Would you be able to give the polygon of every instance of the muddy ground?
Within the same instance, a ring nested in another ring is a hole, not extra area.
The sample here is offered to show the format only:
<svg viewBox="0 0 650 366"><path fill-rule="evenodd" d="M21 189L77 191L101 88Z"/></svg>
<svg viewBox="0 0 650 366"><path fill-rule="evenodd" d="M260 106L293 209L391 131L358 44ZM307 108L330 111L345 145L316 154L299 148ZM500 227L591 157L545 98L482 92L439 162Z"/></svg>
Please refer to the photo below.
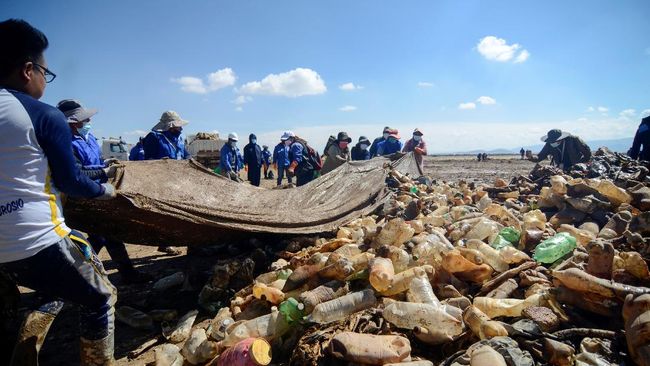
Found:
<svg viewBox="0 0 650 366"><path fill-rule="evenodd" d="M156 247L127 244L127 249L137 269L158 279L182 270L190 274L190 280L182 290L177 290L170 294L155 294L151 292L152 282L143 284L127 285L123 283L114 264L104 249L99 253L109 274L110 279L118 288L118 300L117 307L128 305L146 311L154 309L176 309L180 315L197 307L198 294L209 275L212 268L216 263L243 259L246 254L236 253L243 248L233 248L232 243L224 243L217 247L193 251L187 256L187 248L182 248L184 254L177 256L168 256L157 251ZM513 156L496 156L485 162L477 162L475 157L461 156L426 157L425 170L433 179L448 181L464 180L470 182L493 182L498 177L508 180L512 177L529 172L533 164ZM66 305L55 321L49 333L41 354L41 366L78 364L78 342L79 336L77 310L72 306ZM118 365L142 365L153 361L153 350L149 351L132 360L126 356L146 341L159 337L161 332L159 323L152 330L136 330L116 321L116 338L115 355L118 360ZM20 309L22 312L39 301L34 293L24 289ZM7 364L7 352L0 350L0 364ZM270 188L275 187L275 181L263 180L263 187ZM211 315L202 310L197 321L209 319ZM263 243L269 245L275 246L279 243Z"/></svg>

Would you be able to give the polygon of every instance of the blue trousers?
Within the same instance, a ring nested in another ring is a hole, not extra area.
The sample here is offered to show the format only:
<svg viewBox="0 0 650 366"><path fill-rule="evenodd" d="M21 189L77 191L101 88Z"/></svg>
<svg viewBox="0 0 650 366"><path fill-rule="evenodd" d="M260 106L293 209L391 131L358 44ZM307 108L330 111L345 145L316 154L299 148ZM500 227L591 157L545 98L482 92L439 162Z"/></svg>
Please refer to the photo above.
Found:
<svg viewBox="0 0 650 366"><path fill-rule="evenodd" d="M288 167L280 166L278 164L278 170L277 185L281 185L285 174L287 171ZM287 177L288 183L292 183L292 177L287 174Z"/></svg>
<svg viewBox="0 0 650 366"><path fill-rule="evenodd" d="M115 288L108 279L101 262L92 250L90 259L86 259L78 244L72 241L69 237L65 237L57 243L46 248L31 257L16 261L0 264L0 268L13 279L17 285L27 287L35 291L48 300L45 304L41 305L38 310L55 315L60 311L64 302L71 302L80 306L80 319L81 337L88 340L97 340L105 338L114 331L114 307L117 297Z"/></svg>

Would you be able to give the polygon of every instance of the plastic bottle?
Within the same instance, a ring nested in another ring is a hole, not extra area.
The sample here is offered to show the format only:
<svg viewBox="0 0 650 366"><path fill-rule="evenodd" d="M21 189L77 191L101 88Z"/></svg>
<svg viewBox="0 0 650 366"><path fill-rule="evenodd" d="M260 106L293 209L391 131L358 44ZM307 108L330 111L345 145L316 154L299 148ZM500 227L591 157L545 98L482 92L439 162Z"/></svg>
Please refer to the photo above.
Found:
<svg viewBox="0 0 650 366"><path fill-rule="evenodd" d="M274 287L268 286L262 283L256 283L253 285L252 292L254 297L261 300L265 300L275 305L279 304L280 302L284 301L285 295L282 291Z"/></svg>
<svg viewBox="0 0 650 366"><path fill-rule="evenodd" d="M412 238L416 231L409 225L405 223L403 219L399 218L397 219L393 219L388 222L377 235L373 243L373 247L376 247L384 245L391 245L400 246Z"/></svg>
<svg viewBox="0 0 650 366"><path fill-rule="evenodd" d="M274 308L271 313L266 315L243 322L235 326L229 332L222 342L223 346L231 346L247 338L263 338L267 340L271 340L281 336L289 330L290 328L283 316L278 310Z"/></svg>
<svg viewBox="0 0 650 366"><path fill-rule="evenodd" d="M329 301L349 293L349 288L345 282L337 281L330 281L309 291L303 292L299 297L299 301L305 305L305 313L310 314L313 310L315 306L323 302Z"/></svg>
<svg viewBox="0 0 650 366"><path fill-rule="evenodd" d="M550 177L551 188L553 193L559 195L565 195L567 192L567 182L565 178L559 175L555 175Z"/></svg>
<svg viewBox="0 0 650 366"><path fill-rule="evenodd" d="M182 349L181 353L184 357L190 364L195 365L206 361L209 359L204 359L203 355L200 355L198 351L199 346L208 339L205 330L202 328L195 328L191 333L190 337L185 343Z"/></svg>
<svg viewBox="0 0 650 366"><path fill-rule="evenodd" d="M226 335L226 331L231 325L235 323L234 319L229 316L219 319L218 320L218 315L211 323L211 338L215 340L219 341L224 339Z"/></svg>
<svg viewBox="0 0 650 366"><path fill-rule="evenodd" d="M290 325L292 325L297 322L301 321L304 315L304 305L294 298L290 298L282 302L279 306L279 312L283 315L286 322Z"/></svg>
<svg viewBox="0 0 650 366"><path fill-rule="evenodd" d="M335 299L316 305L312 313L307 318L308 321L324 324L343 319L347 316L356 312L372 307L376 302L376 298L372 289L367 289L362 291L351 293Z"/></svg>
<svg viewBox="0 0 650 366"><path fill-rule="evenodd" d="M483 345L476 348L472 348L468 353L470 357L469 366L508 366L503 356L491 347L487 345Z"/></svg>
<svg viewBox="0 0 650 366"><path fill-rule="evenodd" d="M392 335L375 335L347 332L342 332L335 335L330 342L330 353L337 358L350 362L374 365L382 365L393 362L400 362L410 357L411 348L409 340L404 337Z"/></svg>
<svg viewBox="0 0 650 366"><path fill-rule="evenodd" d="M452 340L456 336L460 335L464 329L461 310L452 306L427 304L396 301L386 306L382 314L387 321L399 328L408 329L413 329L418 327L427 329L430 334L434 334L443 342Z"/></svg>
<svg viewBox="0 0 650 366"><path fill-rule="evenodd" d="M491 319L502 316L511 317L521 317L523 309L533 306L544 306L545 302L543 294L535 294L530 296L524 300L520 299L499 299L484 297L478 297L474 298L474 306L484 313Z"/></svg>
<svg viewBox="0 0 650 366"><path fill-rule="evenodd" d="M270 364L272 357L271 347L265 339L259 338L247 338L237 343L237 344L226 350L220 355L216 366L264 366Z"/></svg>
<svg viewBox="0 0 650 366"><path fill-rule="evenodd" d="M393 264L391 260L386 258L380 257L375 257L370 263L370 267L369 282L377 291L381 292L387 290L391 285L393 278L395 274Z"/></svg>
<svg viewBox="0 0 650 366"><path fill-rule="evenodd" d="M460 278L476 283L481 283L491 278L493 271L492 267L486 264L477 265L468 260L464 257L461 254L458 250L454 250L445 254L442 263L442 268Z"/></svg>
<svg viewBox="0 0 650 366"><path fill-rule="evenodd" d="M436 296L433 290L430 282L427 276L416 276L412 279L409 287L407 293L407 298L409 302L416 303L427 303L435 305L440 305L440 302Z"/></svg>
<svg viewBox="0 0 650 366"><path fill-rule="evenodd" d="M377 255L390 259L393 264L394 273L398 273L406 270L411 262L411 256L403 249L398 247L392 246L383 246L377 249Z"/></svg>
<svg viewBox="0 0 650 366"><path fill-rule="evenodd" d="M502 259L499 251L493 248L487 244L480 240L470 239L466 243L467 248L478 250L482 255L486 263L498 272L504 272L509 269L509 265Z"/></svg>
<svg viewBox="0 0 650 366"><path fill-rule="evenodd" d="M500 258L506 263L511 264L517 264L526 261L530 260L530 257L525 253L513 247L508 246L500 249L499 254Z"/></svg>
<svg viewBox="0 0 650 366"><path fill-rule="evenodd" d="M167 289L182 285L185 279L185 276L183 272L177 272L173 274L160 279L154 283L153 288L154 291L163 291Z"/></svg>
<svg viewBox="0 0 650 366"><path fill-rule="evenodd" d="M419 267L414 267L407 270L399 273L394 276L390 287L386 290L380 293L385 296L390 296L398 294L407 291L413 278L417 276L427 276L427 274L433 274L434 270L432 266L428 265L424 265Z"/></svg>
<svg viewBox="0 0 650 366"><path fill-rule="evenodd" d="M546 216L539 210L535 210L527 212L523 215L523 229L526 230L533 229L544 230L546 222Z"/></svg>
<svg viewBox="0 0 650 366"><path fill-rule="evenodd" d="M289 291L295 290L303 285L311 278L317 274L324 266L324 262L319 262L314 264L309 264L299 267L288 277L282 290L285 293Z"/></svg>
<svg viewBox="0 0 650 366"><path fill-rule="evenodd" d="M480 240L493 239L498 234L502 227L500 224L492 220L485 218L481 218L472 228L465 236L466 239L476 239Z"/></svg>
<svg viewBox="0 0 650 366"><path fill-rule="evenodd" d="M521 236L519 231L511 227L506 227L499 231L499 233L495 239L489 244L496 249L500 249L507 246L516 246L519 241Z"/></svg>
<svg viewBox="0 0 650 366"><path fill-rule="evenodd" d="M334 253L337 253L348 258L351 258L362 253L362 251L359 245L357 244L347 244L335 250Z"/></svg>
<svg viewBox="0 0 650 366"><path fill-rule="evenodd" d="M164 337L173 343L179 343L183 341L189 337L193 324L198 314L198 310L192 310L187 313L177 321L175 327L168 329L164 327L163 329L163 333Z"/></svg>
<svg viewBox="0 0 650 366"><path fill-rule="evenodd" d="M599 191L598 192L607 197L612 204L616 207L620 206L623 203L630 203L632 200L632 196L625 190L616 186L614 183L609 180L600 180L595 188Z"/></svg>
<svg viewBox="0 0 650 366"><path fill-rule="evenodd" d="M152 318L148 315L134 308L127 306L121 306L115 311L115 315L116 319L123 323L124 323L133 328L142 329L149 329L153 328L153 322Z"/></svg>
<svg viewBox="0 0 650 366"><path fill-rule="evenodd" d="M180 348L174 344L166 343L159 347L154 350L155 366L183 366L184 359L180 353Z"/></svg>
<svg viewBox="0 0 650 366"><path fill-rule="evenodd" d="M492 200L488 195L484 195L478 202L477 204L477 208L482 211L483 211L492 204Z"/></svg>
<svg viewBox="0 0 650 366"><path fill-rule="evenodd" d="M566 224L562 224L557 231L558 233L565 232L576 238L577 243L582 247L587 246L590 242L596 238L597 236L588 231L579 229L572 225Z"/></svg>
<svg viewBox="0 0 650 366"><path fill-rule="evenodd" d="M554 236L541 242L535 249L533 257L537 262L549 264L556 262L559 259L571 252L576 248L576 239L568 233L559 233Z"/></svg>
<svg viewBox="0 0 650 366"><path fill-rule="evenodd" d="M500 322L490 320L488 316L475 306L470 306L464 310L463 319L472 331L481 339L486 339L498 336L508 336L508 332Z"/></svg>

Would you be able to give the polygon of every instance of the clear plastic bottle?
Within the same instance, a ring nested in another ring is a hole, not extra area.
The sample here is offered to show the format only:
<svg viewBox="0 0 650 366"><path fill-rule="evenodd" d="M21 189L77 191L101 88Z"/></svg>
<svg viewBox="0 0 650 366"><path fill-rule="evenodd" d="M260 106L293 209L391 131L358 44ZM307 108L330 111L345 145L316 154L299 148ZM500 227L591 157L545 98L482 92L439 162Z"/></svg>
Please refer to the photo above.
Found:
<svg viewBox="0 0 650 366"><path fill-rule="evenodd" d="M546 220L546 216L539 210L535 210L527 212L523 215L523 226L524 230L534 229L543 230L545 229Z"/></svg>
<svg viewBox="0 0 650 366"><path fill-rule="evenodd" d="M535 249L533 257L537 262L549 264L556 262L559 259L572 252L576 247L576 239L568 233L559 233L554 236L541 242Z"/></svg>
<svg viewBox="0 0 650 366"><path fill-rule="evenodd" d="M351 293L335 299L316 305L312 313L307 318L308 321L324 324L342 319L351 314L372 307L376 302L376 298L372 289L367 289L362 291Z"/></svg>
<svg viewBox="0 0 650 366"><path fill-rule="evenodd" d="M434 270L432 266L428 265L422 265L424 266L414 267L407 270L399 273L394 276L392 282L390 286L387 290L381 292L382 295L387 296L397 295L398 294L407 291L413 278L417 276L427 276L427 274L433 274Z"/></svg>
<svg viewBox="0 0 650 366"><path fill-rule="evenodd" d="M190 364L195 365L207 361L198 351L200 345L205 341L207 341L207 336L205 330L202 328L197 328L192 331L190 336L183 346L181 353L184 357Z"/></svg>
<svg viewBox="0 0 650 366"><path fill-rule="evenodd" d="M417 264L429 264L437 268L440 266L444 254L454 250L453 245L447 241L442 241L438 235L433 234L428 237L426 241L417 245L413 248L412 255Z"/></svg>
<svg viewBox="0 0 650 366"><path fill-rule="evenodd" d="M440 305L440 302L436 296L433 290L430 282L427 276L415 276L411 281L409 288L407 292L407 301L414 303L427 303L435 305Z"/></svg>
<svg viewBox="0 0 650 366"><path fill-rule="evenodd" d="M151 317L145 313L141 311L131 307L127 306L120 306L115 312L115 316L117 320L133 328L140 329L149 329L153 328L153 321Z"/></svg>
<svg viewBox="0 0 650 366"><path fill-rule="evenodd" d="M416 231L401 218L397 218L389 221L376 236L372 246L376 247L384 245L389 245L400 246L413 237Z"/></svg>
<svg viewBox="0 0 650 366"><path fill-rule="evenodd" d="M275 305L279 304L285 299L285 295L282 291L277 288L266 285L262 283L254 283L252 290L253 296L258 299L265 300Z"/></svg>
<svg viewBox="0 0 650 366"><path fill-rule="evenodd" d="M586 230L582 230L577 228L572 225L566 224L562 224L557 231L558 233L565 232L576 238L577 242L581 247L585 247L592 241L596 238L596 235Z"/></svg>
<svg viewBox="0 0 650 366"><path fill-rule="evenodd" d="M392 246L383 246L377 249L377 254L383 257L388 258L393 262L394 273L398 273L406 270L411 262L411 256L403 249L398 247Z"/></svg>
<svg viewBox="0 0 650 366"><path fill-rule="evenodd" d="M491 347L487 345L483 345L467 351L470 358L469 366L508 366L503 356Z"/></svg>
<svg viewBox="0 0 650 366"><path fill-rule="evenodd" d="M335 335L330 342L330 353L336 357L354 363L359 363L373 365L382 365L393 362L400 362L410 357L411 348L409 340L404 337L393 335L376 335L348 332L342 332Z"/></svg>
<svg viewBox="0 0 650 366"><path fill-rule="evenodd" d="M492 200L488 195L484 195L478 202L477 204L477 208L482 211L483 211L492 204Z"/></svg>
<svg viewBox="0 0 650 366"><path fill-rule="evenodd" d="M465 322L474 333L476 335L481 339L487 339L498 336L508 336L508 333L501 323L491 320L488 316L475 306L470 306L464 310L463 318Z"/></svg>
<svg viewBox="0 0 650 366"><path fill-rule="evenodd" d="M339 254L335 253L331 253L325 265L318 273L321 278L343 280L347 277L355 272L353 264L351 260Z"/></svg>
<svg viewBox="0 0 650 366"><path fill-rule="evenodd" d="M462 310L452 306L427 304L396 301L386 306L381 315L389 322L399 328L408 329L413 329L417 327L425 328L432 334L441 335L440 339L445 339L450 340L462 333L464 329L464 324L462 318Z"/></svg>
<svg viewBox="0 0 650 366"><path fill-rule="evenodd" d="M318 263L304 265L298 268L288 277L282 290L282 291L286 292L294 290L300 287L304 284L310 279L318 273L324 266L324 262L316 262Z"/></svg>
<svg viewBox="0 0 650 366"><path fill-rule="evenodd" d="M486 263L498 272L504 272L509 269L509 265L501 257L499 251L493 248L487 244L480 240L471 239L466 242L466 247L472 249L478 250L482 255Z"/></svg>
<svg viewBox="0 0 650 366"><path fill-rule="evenodd" d="M198 310L192 310L187 313L182 317L178 321L174 327L169 329L163 328L163 334L167 339L173 343L177 343L181 342L185 340L189 337L193 324L198 314Z"/></svg>
<svg viewBox="0 0 650 366"><path fill-rule="evenodd" d="M544 306L545 302L543 294L535 294L530 296L524 300L520 299L499 299L484 297L478 297L474 298L474 306L484 313L491 319L502 316L509 317L521 317L523 309L533 306Z"/></svg>
<svg viewBox="0 0 650 366"><path fill-rule="evenodd" d="M559 195L565 195L567 192L567 182L565 178L559 175L555 175L550 177L551 188L553 193Z"/></svg>
<svg viewBox="0 0 650 366"><path fill-rule="evenodd" d="M492 267L486 264L476 265L478 264L473 263L461 255L461 253L456 249L445 254L442 262L442 266L446 271L455 275L465 280L477 283L481 283L491 278L493 271Z"/></svg>
<svg viewBox="0 0 650 366"><path fill-rule="evenodd" d="M242 322L229 331L222 343L225 346L232 346L241 341L247 338L262 338L269 340L279 337L286 333L290 328L283 316L278 310L274 308L271 313L257 318Z"/></svg>
<svg viewBox="0 0 650 366"><path fill-rule="evenodd" d="M157 366L183 366L184 359L180 353L180 348L174 344L166 343L159 347L154 350L155 364Z"/></svg>
<svg viewBox="0 0 650 366"><path fill-rule="evenodd" d="M360 244L346 244L339 248L334 251L334 253L337 253L344 256L348 258L353 258L353 257L362 253L362 251L359 245Z"/></svg>
<svg viewBox="0 0 650 366"><path fill-rule="evenodd" d="M499 253L500 258L505 262L509 264L517 264L526 261L530 260L530 257L525 253L511 246L500 248Z"/></svg>
<svg viewBox="0 0 650 366"><path fill-rule="evenodd" d="M387 258L379 257L375 257L370 263L370 268L369 281L372 286L379 292L387 290L391 285L393 278L395 274L393 264L391 260Z"/></svg>
<svg viewBox="0 0 650 366"><path fill-rule="evenodd" d="M185 276L183 272L177 272L173 274L165 277L155 282L153 286L153 290L158 291L164 291L171 288L182 285L185 279Z"/></svg>
<svg viewBox="0 0 650 366"><path fill-rule="evenodd" d="M481 218L464 237L467 239L489 240L496 237L501 229L502 229L502 225L492 220L485 218Z"/></svg>
<svg viewBox="0 0 650 366"><path fill-rule="evenodd" d="M321 303L335 299L348 293L349 289L345 282L337 281L330 281L309 291L303 292L299 297L300 302L305 305L305 312L308 314L312 312L315 306Z"/></svg>
<svg viewBox="0 0 650 366"><path fill-rule="evenodd" d="M605 196L613 205L617 207L623 203L631 203L632 199L631 195L625 190L616 186L613 182L609 180L603 179L598 182L596 186L597 191Z"/></svg>

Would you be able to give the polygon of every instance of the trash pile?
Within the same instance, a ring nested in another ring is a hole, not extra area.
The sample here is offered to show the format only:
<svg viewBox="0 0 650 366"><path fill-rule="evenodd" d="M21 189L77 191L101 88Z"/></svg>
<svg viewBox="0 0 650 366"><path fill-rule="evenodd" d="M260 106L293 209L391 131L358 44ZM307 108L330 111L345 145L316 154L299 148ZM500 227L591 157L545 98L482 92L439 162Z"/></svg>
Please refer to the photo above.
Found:
<svg viewBox="0 0 650 366"><path fill-rule="evenodd" d="M608 365L631 364L650 365L650 273L647 263L650 232L650 183L639 167L620 168L612 181L611 155L600 155L610 166L599 178L576 178L539 165L526 177L517 177L508 182L498 179L493 186L414 180L393 168L386 182L394 197L371 214L340 226L335 238L319 238L309 243L287 248L265 273L253 278L253 261L215 267L214 274L201 293L198 303L217 314L211 320L194 325L196 310L180 318L176 325L163 330L167 343L155 349L155 365L253 365L283 364L294 365L520 365ZM207 300L228 297L223 303ZM253 279L243 284L241 278Z"/></svg>

